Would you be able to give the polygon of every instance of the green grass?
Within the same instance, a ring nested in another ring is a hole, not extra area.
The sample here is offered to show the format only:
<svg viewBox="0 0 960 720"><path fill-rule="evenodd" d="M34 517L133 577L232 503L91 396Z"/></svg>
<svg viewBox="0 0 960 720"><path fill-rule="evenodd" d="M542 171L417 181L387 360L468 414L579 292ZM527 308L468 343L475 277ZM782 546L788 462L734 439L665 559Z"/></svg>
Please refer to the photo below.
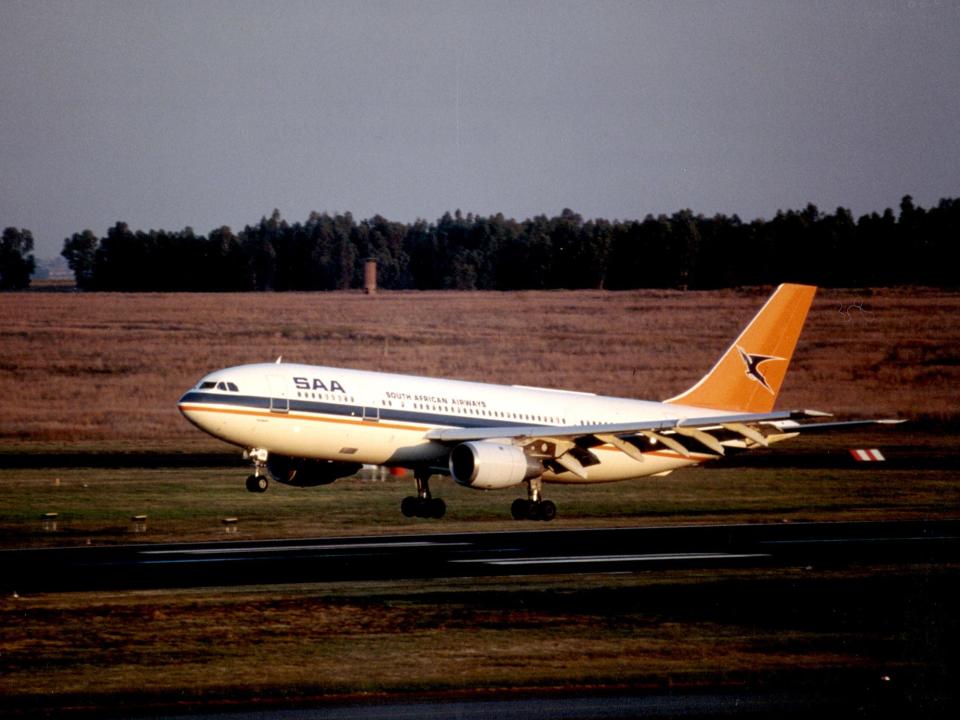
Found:
<svg viewBox="0 0 960 720"><path fill-rule="evenodd" d="M900 695L920 698L949 692L949 673L959 665L960 625L956 619L958 566L885 568L676 571L622 575L353 583L188 590L70 593L0 598L0 714L26 715L70 709L181 708L210 703L280 704L425 693L500 693L528 689L775 687L803 682L812 688L844 678L860 689L868 679L892 676ZM374 482L351 477L322 488L298 489L275 484L262 496L243 489L247 469L240 463L224 467L0 468L0 547L34 546L545 528L509 519L509 504L518 491L476 492L436 479L433 488L449 505L442 522L403 518L397 505L414 485L409 478ZM880 445L893 460L909 456L911 464L855 465L838 456L835 468L699 467L656 478L596 486L546 486L561 512L552 529L724 522L957 518L960 499L952 435L887 434L804 439L782 447L803 454ZM44 532L39 518L46 512L59 512L58 532ZM147 514L147 533L131 533L130 516ZM228 536L221 521L237 516L239 532Z"/></svg>
<svg viewBox="0 0 960 720"><path fill-rule="evenodd" d="M423 532L458 532L542 527L510 520L509 505L524 489L483 492L458 487L449 478L434 478L433 492L447 501L448 513L443 521L408 519L399 514L399 500L413 492L413 480L390 478L383 482L349 478L319 488L294 488L273 483L267 494L249 494L242 485L248 470L241 462L227 467L147 468L0 468L0 547L221 539L226 537L223 518L237 517L237 532L231 538L295 537ZM560 528L723 522L758 522L945 518L960 515L960 483L950 466L925 468L923 460L940 448L953 453L946 438L918 455L911 437L891 434L885 451L893 459L908 453L918 469L896 465L850 463L842 452L833 468L721 467L704 466L678 471L666 477L587 486L547 485L545 492L558 506L560 515L549 527ZM132 536L130 518L147 514L147 532ZM58 531L44 532L40 516L58 512ZM797 442L797 450L815 448L820 437Z"/></svg>

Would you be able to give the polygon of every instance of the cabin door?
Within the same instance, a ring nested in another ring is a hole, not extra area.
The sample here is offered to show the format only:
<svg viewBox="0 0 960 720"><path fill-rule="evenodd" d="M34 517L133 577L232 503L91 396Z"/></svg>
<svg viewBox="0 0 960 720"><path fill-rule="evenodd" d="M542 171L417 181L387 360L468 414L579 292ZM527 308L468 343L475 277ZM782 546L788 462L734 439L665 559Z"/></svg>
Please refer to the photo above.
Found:
<svg viewBox="0 0 960 720"><path fill-rule="evenodd" d="M270 411L277 413L285 413L289 412L289 408L288 387L289 379L282 376L271 375L267 377L270 391Z"/></svg>

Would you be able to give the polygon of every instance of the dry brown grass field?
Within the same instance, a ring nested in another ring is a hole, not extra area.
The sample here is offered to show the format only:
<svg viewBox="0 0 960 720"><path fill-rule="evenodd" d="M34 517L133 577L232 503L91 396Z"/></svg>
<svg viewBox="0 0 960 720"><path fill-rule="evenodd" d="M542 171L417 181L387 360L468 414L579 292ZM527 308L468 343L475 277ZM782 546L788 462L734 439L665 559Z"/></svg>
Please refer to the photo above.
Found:
<svg viewBox="0 0 960 720"><path fill-rule="evenodd" d="M494 694L536 689L746 688L753 691L851 686L893 677L888 696L922 709L953 693L957 568L944 566L663 573L480 581L369 583L0 597L0 717L133 715L161 708L176 712L211 706L269 708L423 693ZM650 399L669 397L698 380L764 302L771 288L708 292L588 292L313 294L93 294L38 292L0 294L0 454L117 450L230 450L186 423L175 409L178 397L211 368L276 359L475 380L547 386ZM242 490L242 467L0 467L0 547L225 538L221 518L240 516L239 538L517 527L507 514L510 493L474 493L437 482L451 506L445 525L401 517L397 506L410 481L372 483L352 478L321 489L276 488L262 497ZM897 440L898 462L879 469L845 466L696 468L657 482L549 489L563 511L556 528L660 523L955 518L960 496L953 464L924 465L944 450L944 436L888 429L857 434L865 448ZM852 417L891 416L955 421L960 373L960 293L926 289L888 289L872 291L822 290L813 304L779 406L817 408ZM845 456L847 437L813 435L783 448ZM127 523L133 513L149 515L149 533L133 535ZM51 509L61 514L57 533L43 532L38 518Z"/></svg>
<svg viewBox="0 0 960 720"><path fill-rule="evenodd" d="M94 442L150 448L175 444L193 448L213 446L177 414L177 398L209 370L240 363L271 361L279 355L290 361L496 382L546 386L649 399L667 398L698 380L766 299L770 287L708 292L652 291L382 293L372 297L354 293L228 294L87 294L64 292L0 293L0 438L8 450L22 443ZM780 407L811 407L849 416L955 417L960 370L960 293L918 288L865 291L825 290L817 295L780 400Z"/></svg>

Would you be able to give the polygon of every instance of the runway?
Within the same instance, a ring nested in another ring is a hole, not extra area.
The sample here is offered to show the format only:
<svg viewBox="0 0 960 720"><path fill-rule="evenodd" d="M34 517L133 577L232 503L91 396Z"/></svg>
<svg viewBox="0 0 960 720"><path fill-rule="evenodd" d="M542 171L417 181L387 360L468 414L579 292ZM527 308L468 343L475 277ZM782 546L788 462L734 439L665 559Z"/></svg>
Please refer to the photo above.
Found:
<svg viewBox="0 0 960 720"><path fill-rule="evenodd" d="M746 691L721 693L601 693L569 696L548 693L515 699L463 699L352 704L348 706L328 704L317 708L274 708L226 713L161 716L156 720L309 720L486 720L492 716L519 720L620 720L628 718L675 718L679 717L710 718L755 716L796 717L808 718L814 712L841 712L845 715L864 714L864 702L833 694L833 687L817 693L801 692L758 693ZM871 710L879 703L873 700Z"/></svg>
<svg viewBox="0 0 960 720"><path fill-rule="evenodd" d="M857 564L932 563L960 561L960 520L905 522L818 523L688 526L586 530L545 530L492 533L433 534L178 544L155 544L0 551L0 585L5 592L23 592L251 585L345 581L653 571L676 568L806 566L824 567Z"/></svg>

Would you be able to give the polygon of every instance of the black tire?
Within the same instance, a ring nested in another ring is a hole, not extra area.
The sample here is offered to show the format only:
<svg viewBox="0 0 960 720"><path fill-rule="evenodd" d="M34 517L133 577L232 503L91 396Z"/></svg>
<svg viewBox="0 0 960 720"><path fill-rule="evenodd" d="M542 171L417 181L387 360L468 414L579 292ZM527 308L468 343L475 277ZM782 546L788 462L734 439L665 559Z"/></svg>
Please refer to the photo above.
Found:
<svg viewBox="0 0 960 720"><path fill-rule="evenodd" d="M439 498L435 498L427 501L427 516L434 519L440 519L444 517L446 510L446 506L445 501Z"/></svg>
<svg viewBox="0 0 960 720"><path fill-rule="evenodd" d="M410 496L406 496L401 503L401 511L404 516L408 518L412 518L418 514L420 502L418 498Z"/></svg>
<svg viewBox="0 0 960 720"><path fill-rule="evenodd" d="M551 521L556 517L557 511L556 506L552 501L546 500L540 503L539 512L539 519L543 521Z"/></svg>
<svg viewBox="0 0 960 720"><path fill-rule="evenodd" d="M511 505L511 513L513 518L518 521L524 520L529 518L529 509L531 504L529 500L525 500L521 498L517 498Z"/></svg>
<svg viewBox="0 0 960 720"><path fill-rule="evenodd" d="M260 492L257 481L258 481L257 475L250 475L246 480L245 486L248 491L253 493Z"/></svg>

